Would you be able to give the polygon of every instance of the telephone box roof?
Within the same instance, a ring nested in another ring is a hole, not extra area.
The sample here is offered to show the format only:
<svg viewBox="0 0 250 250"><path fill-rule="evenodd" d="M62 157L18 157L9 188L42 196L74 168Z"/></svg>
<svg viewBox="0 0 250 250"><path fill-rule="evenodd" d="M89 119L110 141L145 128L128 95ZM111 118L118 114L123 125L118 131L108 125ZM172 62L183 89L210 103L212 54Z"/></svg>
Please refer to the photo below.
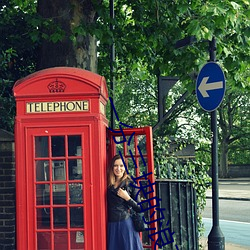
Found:
<svg viewBox="0 0 250 250"><path fill-rule="evenodd" d="M75 93L79 94L82 92L89 92L93 94L101 94L107 99L108 97L108 93L105 78L95 73L85 70L79 68L67 67L55 67L38 71L25 77L21 79L16 82L13 88L14 95L15 97L32 96L43 95L43 91L47 96L48 88L48 84L55 82L67 82L66 84L70 90L71 94ZM72 84L72 82L77 83L79 84ZM57 91L60 92L60 90Z"/></svg>

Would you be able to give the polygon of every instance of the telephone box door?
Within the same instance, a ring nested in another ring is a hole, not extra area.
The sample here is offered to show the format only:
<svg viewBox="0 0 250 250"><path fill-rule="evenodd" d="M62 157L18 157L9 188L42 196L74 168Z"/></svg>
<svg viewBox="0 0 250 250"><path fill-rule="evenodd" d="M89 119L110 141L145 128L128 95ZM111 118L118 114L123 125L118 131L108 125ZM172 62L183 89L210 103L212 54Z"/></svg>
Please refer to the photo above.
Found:
<svg viewBox="0 0 250 250"><path fill-rule="evenodd" d="M143 244L144 249L158 250L157 239L157 210L155 186L154 171L153 146L152 129L151 127L144 127L140 128L136 128L108 131L110 148L109 162L113 156L117 154L120 154L127 172L132 178L140 188L144 192L141 192L141 196L144 201L146 205L148 200L148 209L145 209L144 216L149 224L148 230L142 233L141 236ZM143 185L146 188L142 188Z"/></svg>
<svg viewBox="0 0 250 250"><path fill-rule="evenodd" d="M47 128L27 128L27 152L32 155L26 156L28 166L27 167L28 202L27 207L27 211L29 223L28 230L29 240L28 244L30 249L45 250L54 250L91 249L90 242L88 242L88 234L91 234L91 219L86 216L91 208L90 189L90 173L88 165L90 160L89 143L89 127L80 127L61 128L55 127Z"/></svg>

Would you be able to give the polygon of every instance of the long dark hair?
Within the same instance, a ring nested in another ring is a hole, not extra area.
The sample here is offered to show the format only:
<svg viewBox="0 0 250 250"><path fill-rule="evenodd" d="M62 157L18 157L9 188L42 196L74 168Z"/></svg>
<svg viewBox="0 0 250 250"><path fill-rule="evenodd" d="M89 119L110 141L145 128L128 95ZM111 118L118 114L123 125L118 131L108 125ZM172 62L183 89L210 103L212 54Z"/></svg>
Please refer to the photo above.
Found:
<svg viewBox="0 0 250 250"><path fill-rule="evenodd" d="M122 159L120 155L115 155L112 159L108 167L107 175L108 181L107 179L108 185L109 186L111 186L115 184L115 176L113 171L114 167L114 164L116 160L121 159ZM123 175L121 179L121 182L125 180L129 180L130 178L126 171L127 170L125 170Z"/></svg>

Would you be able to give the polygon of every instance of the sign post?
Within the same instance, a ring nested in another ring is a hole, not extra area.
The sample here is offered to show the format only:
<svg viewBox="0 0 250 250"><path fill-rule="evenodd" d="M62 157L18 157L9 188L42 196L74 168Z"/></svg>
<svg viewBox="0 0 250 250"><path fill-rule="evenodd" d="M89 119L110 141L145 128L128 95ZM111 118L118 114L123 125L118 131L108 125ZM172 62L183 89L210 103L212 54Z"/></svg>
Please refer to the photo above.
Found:
<svg viewBox="0 0 250 250"><path fill-rule="evenodd" d="M196 84L196 93L198 101L202 108L206 111L211 112L211 129L213 137L212 140L212 195L213 217L213 225L211 230L208 236L208 250L225 250L225 239L219 225L219 197L218 172L218 140L217 117L217 109L221 103L223 99L225 92L225 79L224 74L222 70L219 65L215 63L215 54L216 46L215 39L214 37L210 43L209 41L210 62L205 65L201 70L198 76Z"/></svg>

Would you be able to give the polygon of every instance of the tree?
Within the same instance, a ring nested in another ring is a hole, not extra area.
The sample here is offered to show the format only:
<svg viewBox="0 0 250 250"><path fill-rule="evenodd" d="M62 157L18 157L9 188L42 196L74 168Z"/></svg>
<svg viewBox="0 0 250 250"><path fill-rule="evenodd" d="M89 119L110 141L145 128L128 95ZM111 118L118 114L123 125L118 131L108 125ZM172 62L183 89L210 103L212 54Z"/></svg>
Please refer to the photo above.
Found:
<svg viewBox="0 0 250 250"><path fill-rule="evenodd" d="M248 1L241 1L233 2L225 1L221 2L215 1L211 1L204 3L198 1L194 2L184 3L180 1L176 1L172 4L162 4L158 2L154 5L151 3L152 12L144 10L149 8L144 6L138 6L135 2L132 10L127 7L128 13L133 13L137 11L140 15L132 15L139 18L140 22L128 22L129 30L133 34L138 27L147 34L147 45L143 38L139 42L139 48L134 53L139 57L140 51L146 55L143 59L149 67L150 71L156 74L165 73L166 75L179 76L183 83L188 89L192 90L195 86L189 76L193 72L198 72L200 68L208 57L208 42L202 41L211 40L213 36L217 39L217 57L225 72L227 80L228 88L233 88L235 91L242 86L249 92L249 63L246 58L249 57L249 31L247 28L249 21L247 17L247 11L245 7L249 6ZM196 44L190 47L178 51L174 49L174 44L177 39L189 35L194 35L198 40ZM220 169L225 169L224 173L220 171L221 177L225 176L227 163L222 160L227 150L225 152L226 142L221 136L220 144L221 150L220 157ZM203 115L201 116L205 118L204 123L205 127L210 128L210 121ZM227 135L233 139L235 131L228 131ZM206 140L210 141L210 130L208 129ZM143 37L140 34L134 34L134 37ZM153 12L157 13L154 17L149 15ZM197 107L195 104L193 112L197 112ZM164 23L166 25L164 31L163 19L167 19ZM177 17L170 14L172 13L178 13ZM197 116L192 112L192 119ZM187 137L193 138L192 132ZM220 111L226 113L221 107ZM181 111L178 115L184 115ZM198 117L196 123L200 123ZM180 129L176 126L176 132ZM167 29L170 34L166 34ZM176 35L176 39L171 35ZM188 126L190 128L193 121ZM172 126L171 122L168 127ZM188 63L193 62L193 65Z"/></svg>
<svg viewBox="0 0 250 250"><path fill-rule="evenodd" d="M125 65L123 71L115 71L124 75L131 75L125 79L118 74L116 78L119 84L118 88L124 89L131 85L130 81L133 70L136 68L140 69L142 65L147 68L151 75L155 76L155 80L151 77L152 84L150 90L155 88L157 75L178 76L182 81L182 86L184 86L192 92L194 88L194 82L190 76L196 74L209 58L208 47L208 42L214 36L217 41L217 58L225 73L228 87L236 91L243 88L249 93L249 64L248 59L250 54L249 49L249 27L248 11L249 1L226 1L220 2L215 0L204 3L200 1L190 2L176 1L169 3L157 1L140 1L140 3L131 1L117 1L117 17L115 39L118 58L117 65L117 69L122 69L121 64ZM199 112L198 117L204 117L204 121L197 120L196 124L203 124L209 130L204 133L204 126L196 132L198 138L203 134L207 137L203 138L210 143L211 139L210 120L207 114L200 114L198 106L193 104L194 106L191 118L196 117L195 112ZM182 116L189 109L185 105L183 111L179 108L166 122L160 133L169 134L170 130L173 134L179 130L179 126L171 122L177 117L176 114ZM197 42L191 46L179 50L175 49L175 42L183 37L192 35L196 36ZM220 170L225 169L224 174L220 171L222 178L227 171L225 161L222 161L226 151L224 150L225 142L221 136L219 143L222 151L220 155ZM152 108L147 112L148 107L145 104L143 113L137 112L137 120L139 115L146 115L151 113L148 117L152 117L152 112ZM135 109L128 111L128 105L121 105L120 113L127 113L134 114ZM152 93L148 93L148 98L144 98L147 94L147 88L141 93L142 87L135 92L139 92L144 95L143 99L154 100L154 98L149 98ZM122 91L123 94L120 100L123 104L126 97ZM205 146L205 153L211 154L211 151ZM194 129L190 129L188 134L193 138L191 134ZM234 137L233 131L229 130L230 136ZM193 121L187 126L193 128L190 124L195 123ZM136 41L136 47L131 41ZM136 102L139 108L140 102ZM199 141L197 144L203 146ZM210 156L205 158L210 160ZM219 109L225 113L225 110Z"/></svg>
<svg viewBox="0 0 250 250"><path fill-rule="evenodd" d="M193 72L198 72L201 67L208 58L208 43L203 41L211 40L213 36L217 39L217 55L223 68L226 63L227 74L226 77L234 79L234 75L243 80L232 83L238 87L248 85L249 79L241 77L241 73L246 69L249 52L248 36L249 38L248 27L249 21L247 17L247 6L250 4L246 1L240 1L234 2L226 1L220 2L216 0L207 2L199 1L192 1L188 2L178 1L169 2L159 1L142 1L138 2L132 1L116 1L116 8L115 39L117 56L120 62L125 62L129 70L137 61L141 65L141 60L151 73L155 75L159 74L179 77L188 80L185 84L190 85L190 79L189 74ZM191 46L177 50L175 46L176 41L190 35L197 37L197 42Z"/></svg>
<svg viewBox="0 0 250 250"><path fill-rule="evenodd" d="M217 41L217 56L226 73L226 78L231 80L233 86L242 86L249 89L249 75L247 71L249 51L249 29L248 8L249 4L248 0L224 1L213 0L205 3L199 0L187 2L177 0L169 3L152 0L142 0L138 2L129 0L123 0L115 1L116 18L113 22L115 30L112 34L109 29L110 22L108 0L92 0L51 1L39 0L37 6L38 11L36 15L25 19L30 26L29 35L34 43L41 46L39 61L43 60L42 57L46 57L42 63L47 67L61 65L77 66L85 68L96 67L95 63L91 67L90 56L96 61L96 53L98 49L100 65L97 71L108 78L109 52L109 47L114 39L116 45L117 63L116 73L125 73L119 70L119 65L123 67L126 73L133 67L146 67L151 75L168 75L180 77L189 89L193 89L189 73L197 72L208 58L207 41L215 37ZM29 0L22 1L18 0L10 0L10 4L6 0L2 5L21 11L26 15L34 14L36 2ZM176 41L190 35L197 37L197 42L191 46L177 50L175 46ZM41 61L37 66L40 68ZM98 41L98 48L96 42Z"/></svg>
<svg viewBox="0 0 250 250"><path fill-rule="evenodd" d="M97 42L93 30L97 20L97 6L101 4L101 0L90 1L86 0L85 1L75 0L71 1L65 0L38 0L38 13L44 22L41 23L40 31L42 32L42 38L40 46L37 67L39 69L58 66L67 66L83 68L97 73Z"/></svg>
<svg viewBox="0 0 250 250"><path fill-rule="evenodd" d="M244 93L240 92L236 93L233 91L228 91L228 93L226 96L226 100L219 109L219 126L221 130L220 147L220 153L219 176L222 177L228 177L228 154L231 150L232 153L235 149L243 151L245 155L249 154L249 145L247 142L246 138L249 138L250 134L249 128L250 112L250 104L248 96Z"/></svg>
<svg viewBox="0 0 250 250"><path fill-rule="evenodd" d="M37 54L36 55L37 44L34 43L32 38L34 33L34 25L36 22L36 18L34 17L35 9L34 5L30 4L22 5L22 7L17 7L13 1L8 1L4 0L0 2L0 80L0 128L10 131L14 131L15 102L12 93L12 88L16 80L17 80L35 71L35 69Z"/></svg>

